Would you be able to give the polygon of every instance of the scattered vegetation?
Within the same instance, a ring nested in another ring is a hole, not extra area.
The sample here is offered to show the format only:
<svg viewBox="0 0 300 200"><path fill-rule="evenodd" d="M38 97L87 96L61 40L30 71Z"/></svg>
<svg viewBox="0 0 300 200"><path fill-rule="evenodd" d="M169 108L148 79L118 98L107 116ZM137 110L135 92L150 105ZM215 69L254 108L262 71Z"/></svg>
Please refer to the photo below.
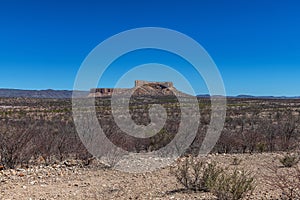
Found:
<svg viewBox="0 0 300 200"><path fill-rule="evenodd" d="M7 121L1 126L0 139L0 165L4 166L4 168L15 168L23 165L34 164L38 159L36 158L41 158L45 164L50 164L57 161L62 161L69 158L84 160L88 160L91 156L84 147L75 131L75 127L70 123L59 121L52 121L40 120L34 121L27 119L24 121Z"/></svg>
<svg viewBox="0 0 300 200"><path fill-rule="evenodd" d="M243 170L240 171L236 169L231 173L227 170L218 167L216 163L211 163L205 162L198 158L191 157L187 157L180 161L175 169L171 170L171 172L176 178L179 183L184 186L185 190L190 190L196 192L211 192L216 195L218 199L223 200L238 200L244 198L245 196L253 191L255 187L254 178L250 173Z"/></svg>
<svg viewBox="0 0 300 200"><path fill-rule="evenodd" d="M296 149L300 139L299 114L300 100L279 100L273 99L269 100L259 99L233 99L228 99L228 107L226 120L224 128L220 138L212 151L222 153L247 153L285 151L292 151ZM22 127L32 126L30 132L34 132L34 137L38 136L37 132L42 132L49 138L54 137L56 142L60 141L59 149L64 152L76 139L76 132L72 118L72 113L71 100L67 99L34 99L2 98L0 101L0 118L2 125L8 121L11 125L9 132L13 135L17 135L22 132ZM117 146L131 152L137 152L154 151L170 143L179 129L181 117L181 110L177 98L169 97L154 98L144 97L132 98L130 102L130 113L134 122L140 125L147 125L150 123L149 110L151 104L160 104L166 109L168 117L164 127L161 132L152 137L144 139L139 139L123 133L116 125L110 109L110 100L106 98L96 100L96 108L99 121L107 137ZM201 124L195 139L186 153L196 155L198 153L210 121L211 115L210 102L209 98L199 98L199 105L201 113ZM7 130L0 130L0 134L8 141ZM68 132L73 140L68 142L69 137L65 137L63 132ZM55 123L62 128L55 130L50 127ZM41 129L39 125L32 125L36 123L39 124L45 124L46 128ZM61 154L59 157L67 157ZM64 126L68 127L64 131ZM18 125L22 123L26 125Z"/></svg>
<svg viewBox="0 0 300 200"><path fill-rule="evenodd" d="M236 166L241 164L242 161L243 160L236 157L234 157L232 162L233 163L231 164Z"/></svg>
<svg viewBox="0 0 300 200"><path fill-rule="evenodd" d="M267 180L267 184L274 188L280 190L281 194L279 198L282 200L289 200L300 199L300 169L299 165L294 165L291 167L283 168L279 166L273 164L269 164L267 167L268 171L269 172L264 175L264 179Z"/></svg>
<svg viewBox="0 0 300 200"><path fill-rule="evenodd" d="M299 156L297 155L292 155L288 154L286 155L282 158L280 159L280 163L285 167L290 168L296 165L299 161Z"/></svg>
<svg viewBox="0 0 300 200"><path fill-rule="evenodd" d="M197 192L200 191L205 192L209 192L213 188L217 181L219 176L223 171L221 168L217 167L216 163L207 163L190 156L191 157L184 158L183 161L179 162L176 168L170 172L176 177L177 181L185 187L185 189Z"/></svg>
<svg viewBox="0 0 300 200"><path fill-rule="evenodd" d="M254 178L250 173L243 170L242 171L235 169L232 174L226 173L222 173L218 179L218 180L213 188L213 192L217 197L220 200L236 200L243 199L247 194L251 194L255 188L255 185Z"/></svg>
<svg viewBox="0 0 300 200"><path fill-rule="evenodd" d="M67 99L34 99L12 98L0 98L0 169L8 169L37 162L41 158L45 164L49 164L57 160L61 161L72 158L86 160L88 164L92 157L87 151L78 137L72 117L71 101ZM227 99L229 103L225 125L222 134L213 151L217 153L257 153L283 151L292 152L297 150L300 140L299 122L300 100L288 100L238 99ZM115 124L111 112L109 99L96 99L96 108L99 122L107 137L117 146L131 152L139 152L154 151L169 143L177 132L181 118L180 108L176 99L156 99L146 98L132 99L130 113L133 119L137 124L146 125L150 123L149 112L149 104L160 103L167 109L168 119L160 133L153 137L142 139L136 138L123 133ZM189 156L178 163L178 167L171 172L186 190L197 192L212 192L220 199L240 199L253 190L255 183L252 175L242 170L224 170L215 163L208 163ZM281 199L300 199L300 182L299 155L288 154L279 160L283 167L270 167L275 177L266 177L272 185L282 192ZM197 155L211 118L210 102L209 98L199 98L199 105L201 112L200 126L197 135L186 154ZM115 167L120 160L120 152L109 151L110 153L103 152L103 156L106 160L109 167ZM239 168L241 160L234 157L232 164Z"/></svg>

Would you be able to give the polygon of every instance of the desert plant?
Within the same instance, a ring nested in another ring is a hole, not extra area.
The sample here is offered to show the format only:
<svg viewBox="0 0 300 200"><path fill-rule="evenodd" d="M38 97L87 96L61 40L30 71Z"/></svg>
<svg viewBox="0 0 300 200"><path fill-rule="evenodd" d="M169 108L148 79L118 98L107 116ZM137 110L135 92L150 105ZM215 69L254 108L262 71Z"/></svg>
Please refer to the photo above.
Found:
<svg viewBox="0 0 300 200"><path fill-rule="evenodd" d="M107 151L103 152L102 158L106 164L106 168L111 169L115 167L122 159L124 155L124 153L118 148L111 148L109 151L107 148Z"/></svg>
<svg viewBox="0 0 300 200"><path fill-rule="evenodd" d="M279 160L281 164L285 167L289 167L288 168L292 167L298 163L299 161L299 160L298 156L294 155L290 155L288 154L286 155L282 158Z"/></svg>
<svg viewBox="0 0 300 200"><path fill-rule="evenodd" d="M255 187L254 184L254 178L250 173L243 170L239 171L240 170L235 169L232 174L226 173L222 173L219 177L213 189L213 193L216 195L219 200L238 200L244 198L248 193L253 191Z"/></svg>
<svg viewBox="0 0 300 200"><path fill-rule="evenodd" d="M238 159L237 157L234 157L232 163L232 165L236 165L237 166L238 164L239 166L242 161L242 159Z"/></svg>
<svg viewBox="0 0 300 200"><path fill-rule="evenodd" d="M195 158L190 156L183 159L183 161L180 161L175 169L171 170L171 172L176 178L179 183L185 187L185 189L197 192L198 191L208 192L213 188L217 181L219 176L219 175L224 171L215 164L217 163L208 163Z"/></svg>
<svg viewBox="0 0 300 200"><path fill-rule="evenodd" d="M264 175L264 179L265 179L267 184L274 188L278 189L281 193L281 194L278 198L282 200L289 200L300 199L300 169L299 165L294 165L293 167L289 168L285 168L277 167L279 166L273 164L267 163L266 168L269 172Z"/></svg>
<svg viewBox="0 0 300 200"><path fill-rule="evenodd" d="M280 115L279 116L280 120L278 120L278 128L280 135L279 133L280 143L281 149L285 151L288 150L290 150L295 142L294 139L296 138L296 134L298 133L297 127L298 128L299 121L299 117L295 117L292 113L291 111L287 111Z"/></svg>
<svg viewBox="0 0 300 200"><path fill-rule="evenodd" d="M34 145L31 143L31 139L33 136L32 127L34 127L34 123L33 125L29 125L29 127L24 126L24 124L20 123L13 123L15 124L6 123L2 128L0 134L0 162L4 167L8 169L12 169L16 167L18 165L20 165L28 163L32 154L32 149Z"/></svg>
<svg viewBox="0 0 300 200"><path fill-rule="evenodd" d="M266 144L262 142L259 142L256 146L257 150L258 148L259 153L263 153L266 149Z"/></svg>

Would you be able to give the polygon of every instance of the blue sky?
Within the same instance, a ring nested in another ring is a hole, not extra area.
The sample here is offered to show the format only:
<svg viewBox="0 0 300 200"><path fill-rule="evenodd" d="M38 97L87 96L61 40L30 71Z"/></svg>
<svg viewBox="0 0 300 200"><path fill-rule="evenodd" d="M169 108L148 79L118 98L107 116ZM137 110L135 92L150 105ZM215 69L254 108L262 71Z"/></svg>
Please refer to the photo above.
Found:
<svg viewBox="0 0 300 200"><path fill-rule="evenodd" d="M163 27L179 31L193 38L203 46L214 60L223 78L227 95L249 94L253 95L300 96L300 2L296 0L195 0L184 1L172 0L135 1L131 0L125 1L120 0L100 1L93 0L79 1L30 1L2 0L0 4L0 88L39 89L72 89L77 72L81 64L90 51L100 43L109 37L125 30L141 27ZM169 54L150 51L141 53L137 52L128 59L122 59L115 61L121 66L127 66L127 68L137 63L155 61L170 64L175 63L185 65L184 61L180 60ZM107 87L113 86L117 70L112 70L107 72L100 85ZM198 93L208 93L200 77Z"/></svg>

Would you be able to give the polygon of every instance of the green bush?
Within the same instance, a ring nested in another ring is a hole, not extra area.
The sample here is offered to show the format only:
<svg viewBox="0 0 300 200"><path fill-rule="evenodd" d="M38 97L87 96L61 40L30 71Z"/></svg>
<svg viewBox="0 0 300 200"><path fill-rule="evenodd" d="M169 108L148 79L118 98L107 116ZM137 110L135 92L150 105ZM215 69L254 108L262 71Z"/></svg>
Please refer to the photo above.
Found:
<svg viewBox="0 0 300 200"><path fill-rule="evenodd" d="M217 167L216 163L208 163L198 160L195 158L191 157L188 157L181 161L176 168L170 172L176 177L177 181L185 187L185 189L197 192L200 191L207 192L211 191L211 188L213 188L217 181L219 176L223 171L221 168Z"/></svg>
<svg viewBox="0 0 300 200"><path fill-rule="evenodd" d="M292 167L298 163L299 161L298 156L294 155L286 155L281 159L280 160L281 164L285 167L291 168Z"/></svg>
<svg viewBox="0 0 300 200"><path fill-rule="evenodd" d="M236 168L232 174L228 174L224 173L219 177L213 189L213 193L216 195L219 200L236 200L243 199L248 193L253 191L255 187L254 184L254 178L251 174L244 171L245 170L239 171Z"/></svg>
<svg viewBox="0 0 300 200"><path fill-rule="evenodd" d="M266 144L262 142L259 142L256 147L259 152L259 153L263 153L266 149Z"/></svg>
<svg viewBox="0 0 300 200"><path fill-rule="evenodd" d="M187 189L196 192L211 192L220 200L238 200L244 198L248 193L253 191L255 187L254 184L254 178L251 174L244 171L245 170L239 171L235 169L232 173L228 173L214 163L210 163L204 162L196 158L188 157L179 162L176 168L170 172L176 177L177 181Z"/></svg>
<svg viewBox="0 0 300 200"><path fill-rule="evenodd" d="M239 159L236 157L234 157L232 163L232 165L236 165L236 166L241 164L242 160L243 159Z"/></svg>

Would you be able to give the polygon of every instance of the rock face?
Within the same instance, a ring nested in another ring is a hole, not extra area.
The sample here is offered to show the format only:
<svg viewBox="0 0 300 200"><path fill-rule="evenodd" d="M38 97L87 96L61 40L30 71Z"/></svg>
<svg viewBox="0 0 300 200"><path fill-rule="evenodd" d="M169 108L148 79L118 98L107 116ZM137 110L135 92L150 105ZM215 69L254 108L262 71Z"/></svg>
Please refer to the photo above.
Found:
<svg viewBox="0 0 300 200"><path fill-rule="evenodd" d="M90 91L89 97L107 97L112 96L113 92L116 95L128 95L132 94L138 96L165 96L172 95L189 96L177 90L174 86L172 82L152 82L139 80L135 80L135 87L133 88L94 88L90 90Z"/></svg>
<svg viewBox="0 0 300 200"><path fill-rule="evenodd" d="M152 82L140 80L136 80L135 83L135 87L143 87L143 86L152 84L153 85L158 85L165 88L173 88L174 86L172 82Z"/></svg>

